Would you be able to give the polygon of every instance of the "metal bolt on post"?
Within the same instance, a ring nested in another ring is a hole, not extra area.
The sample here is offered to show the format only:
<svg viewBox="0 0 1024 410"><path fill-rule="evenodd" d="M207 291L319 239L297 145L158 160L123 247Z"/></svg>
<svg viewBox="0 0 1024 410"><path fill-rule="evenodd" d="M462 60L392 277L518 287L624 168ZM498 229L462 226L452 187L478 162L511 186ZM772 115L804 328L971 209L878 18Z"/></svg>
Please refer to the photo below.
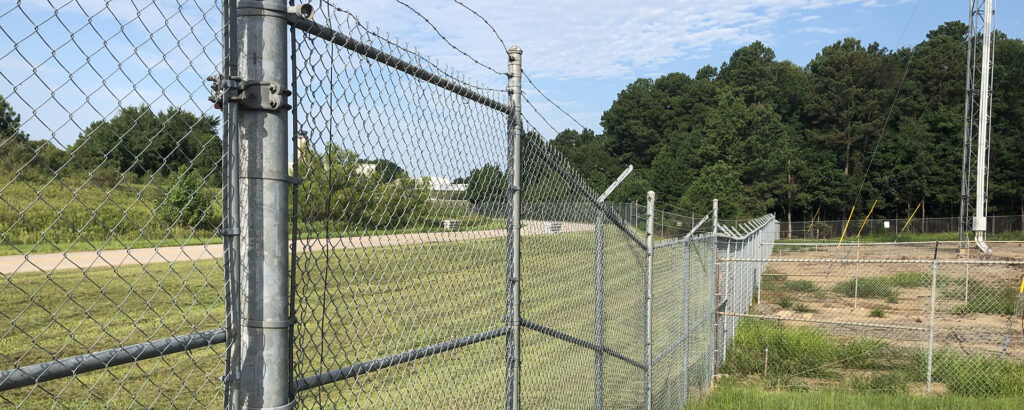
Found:
<svg viewBox="0 0 1024 410"><path fill-rule="evenodd" d="M651 409L652 401L652 313L652 292L653 257L654 217L655 192L648 190L647 197L646 261L645 312L645 346L644 350L645 358L645 402L647 410Z"/></svg>
<svg viewBox="0 0 1024 410"><path fill-rule="evenodd" d="M506 325L509 329L506 338L506 409L519 409L520 343L520 309L521 205L521 138L522 134L521 103L522 51L518 46L512 46L508 51L508 68L509 72L508 89L512 111L508 117L509 141L509 166L510 170L509 195L510 210L509 214L507 239L508 243L506 289Z"/></svg>

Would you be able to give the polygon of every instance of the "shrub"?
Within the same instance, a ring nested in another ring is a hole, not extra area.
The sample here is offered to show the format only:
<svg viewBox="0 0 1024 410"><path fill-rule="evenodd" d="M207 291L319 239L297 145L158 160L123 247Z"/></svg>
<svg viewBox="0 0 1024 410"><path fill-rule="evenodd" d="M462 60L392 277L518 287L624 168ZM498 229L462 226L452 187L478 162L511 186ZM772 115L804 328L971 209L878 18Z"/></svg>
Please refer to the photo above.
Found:
<svg viewBox="0 0 1024 410"><path fill-rule="evenodd" d="M770 268L763 274L761 283L762 289L772 291L780 290L785 284L786 280L785 276L777 273L772 269Z"/></svg>
<svg viewBox="0 0 1024 410"><path fill-rule="evenodd" d="M780 307L787 309L793 306L794 302L793 303L793 299L788 296L783 296L778 302Z"/></svg>
<svg viewBox="0 0 1024 410"><path fill-rule="evenodd" d="M868 278L862 278L857 282L853 279L841 282L833 286L832 291L848 297L875 298L884 299L890 303L898 303L899 292L895 290L887 278L870 277Z"/></svg>
<svg viewBox="0 0 1024 410"><path fill-rule="evenodd" d="M934 363L934 369L933 374L934 380L945 383L950 393L961 395L980 397L989 396L1012 396L1019 397L1024 396L1024 364L1012 361L1004 361L992 356L964 355L954 351L944 350L935 351L933 359Z"/></svg>
<svg viewBox="0 0 1024 410"><path fill-rule="evenodd" d="M884 342L865 339L857 339L846 341L828 335L823 331L806 327L788 328L781 324L762 320L743 320L739 324L726 361L722 367L722 372L729 374L764 374L764 351L767 346L769 350L768 378L775 380L799 373L803 377L836 377L835 367L870 370L882 369L896 365L902 366L901 359L893 356L883 358L881 353L890 351L888 344Z"/></svg>
<svg viewBox="0 0 1024 410"><path fill-rule="evenodd" d="M797 280L795 281L788 281L784 283L784 287L788 290L802 292L815 292L819 290L818 286L812 282L808 280Z"/></svg>
<svg viewBox="0 0 1024 410"><path fill-rule="evenodd" d="M817 310L813 309L802 303L800 303L795 306L794 310L799 313L810 313L817 312Z"/></svg>
<svg viewBox="0 0 1024 410"><path fill-rule="evenodd" d="M970 313L1013 315L1018 296L1018 290L1012 287L1007 287L997 288L978 283L971 286L968 295L968 299L967 303L958 305L952 309L952 313L959 315L964 315ZM958 292L961 296L963 292Z"/></svg>
<svg viewBox="0 0 1024 410"><path fill-rule="evenodd" d="M879 307L875 307L870 311L869 316L870 317L883 318L885 317L885 311L884 307L878 306Z"/></svg>
<svg viewBox="0 0 1024 410"><path fill-rule="evenodd" d="M179 169L177 181L171 188L157 211L164 221L171 225L201 228L208 228L216 225L212 207L212 196L204 186L204 180L195 172L184 168Z"/></svg>

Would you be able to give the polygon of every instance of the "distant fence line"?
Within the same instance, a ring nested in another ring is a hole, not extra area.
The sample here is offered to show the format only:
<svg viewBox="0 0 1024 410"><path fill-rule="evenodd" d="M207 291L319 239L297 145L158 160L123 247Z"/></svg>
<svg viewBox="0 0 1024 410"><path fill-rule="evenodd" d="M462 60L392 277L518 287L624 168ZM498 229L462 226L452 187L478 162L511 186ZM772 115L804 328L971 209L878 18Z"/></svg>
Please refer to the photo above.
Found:
<svg viewBox="0 0 1024 410"><path fill-rule="evenodd" d="M846 233L847 237L854 237L860 232L861 236L880 235L896 235L900 233L927 234L958 232L960 221L958 217L943 217L913 218L908 225L907 218L871 218L865 223L863 218L854 217L849 222L849 226ZM781 221L781 234L782 238L807 239L817 239L838 238L842 235L846 220L817 220L813 221ZM1001 234L1020 231L1024 230L1024 215L1003 215L1001 216L988 216L988 234ZM865 224L861 231L861 224Z"/></svg>

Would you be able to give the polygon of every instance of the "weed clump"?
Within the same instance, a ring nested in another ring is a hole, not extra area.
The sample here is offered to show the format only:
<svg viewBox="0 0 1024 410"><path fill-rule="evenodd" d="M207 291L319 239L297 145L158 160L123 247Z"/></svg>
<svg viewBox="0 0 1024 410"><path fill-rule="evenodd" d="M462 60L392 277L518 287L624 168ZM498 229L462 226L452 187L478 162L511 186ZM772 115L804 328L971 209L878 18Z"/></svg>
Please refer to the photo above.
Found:
<svg viewBox="0 0 1024 410"><path fill-rule="evenodd" d="M799 313L813 313L818 311L814 309L813 309L802 303L800 303L795 306L794 310Z"/></svg>
<svg viewBox="0 0 1024 410"><path fill-rule="evenodd" d="M832 287L832 291L843 295L849 297L871 298L884 299L889 303L897 303L899 299L899 293L887 278L871 277L867 278L862 278L857 281L853 279L838 283Z"/></svg>
<svg viewBox="0 0 1024 410"><path fill-rule="evenodd" d="M965 315L970 313L1013 315L1017 297L1017 289L1010 287L997 288L981 284L972 284L967 302L956 306L950 311L957 315Z"/></svg>
<svg viewBox="0 0 1024 410"><path fill-rule="evenodd" d="M880 318L884 318L886 314L885 311L884 307L878 306L879 307L875 307L870 311L869 316L870 317Z"/></svg>
<svg viewBox="0 0 1024 410"><path fill-rule="evenodd" d="M818 286L812 282L808 280L797 280L795 281L788 281L784 282L784 288L787 290L799 292L815 292L820 290Z"/></svg>

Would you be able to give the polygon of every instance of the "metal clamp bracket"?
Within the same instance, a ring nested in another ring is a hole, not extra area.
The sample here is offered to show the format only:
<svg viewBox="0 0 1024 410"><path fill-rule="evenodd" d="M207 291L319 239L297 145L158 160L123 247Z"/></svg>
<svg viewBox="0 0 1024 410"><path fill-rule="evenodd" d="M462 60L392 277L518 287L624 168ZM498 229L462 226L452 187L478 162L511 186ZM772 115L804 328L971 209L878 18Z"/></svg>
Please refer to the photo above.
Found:
<svg viewBox="0 0 1024 410"><path fill-rule="evenodd" d="M236 98L239 79L239 77L233 77L227 78L222 75L218 74L219 75L207 77L206 80L213 83L210 88L211 93L207 100L213 102L216 109L221 109L223 104L225 101L225 96L229 97L228 102L232 101Z"/></svg>
<svg viewBox="0 0 1024 410"><path fill-rule="evenodd" d="M246 16L259 16L272 17L301 19L306 20L311 19L314 13L312 5L308 3L299 4L294 6L287 6L281 3L253 0L239 0L236 7L237 11L237 16L241 17Z"/></svg>
<svg viewBox="0 0 1024 410"><path fill-rule="evenodd" d="M291 107L287 102L287 97L291 95L291 91L286 89L282 84L275 81L267 82L255 82L241 81L238 96L233 98L241 103L242 108L254 110L273 111L281 109L290 109Z"/></svg>
<svg viewBox="0 0 1024 410"><path fill-rule="evenodd" d="M220 109L224 102L240 102L243 109L270 111L274 111L282 109L286 110L291 108L286 99L293 93L277 81L265 82L255 82L247 81L235 76L227 78L222 75L209 76L206 80L213 83L210 89L211 93L208 99L215 104L215 108Z"/></svg>
<svg viewBox="0 0 1024 410"><path fill-rule="evenodd" d="M285 182L292 185L298 185L302 183L303 179L299 177L294 176L285 174L285 175L275 173L271 173L267 172L260 175L252 174L254 175L246 175L240 176L240 179L256 179L269 180L280 181Z"/></svg>
<svg viewBox="0 0 1024 410"><path fill-rule="evenodd" d="M249 328L270 329L286 329L291 327L297 321L293 316L285 320L263 320L243 319L242 321L244 326Z"/></svg>
<svg viewBox="0 0 1024 410"><path fill-rule="evenodd" d="M215 233L219 236L235 236L240 235L240 228L236 227L231 227L229 228L220 228L216 229Z"/></svg>

